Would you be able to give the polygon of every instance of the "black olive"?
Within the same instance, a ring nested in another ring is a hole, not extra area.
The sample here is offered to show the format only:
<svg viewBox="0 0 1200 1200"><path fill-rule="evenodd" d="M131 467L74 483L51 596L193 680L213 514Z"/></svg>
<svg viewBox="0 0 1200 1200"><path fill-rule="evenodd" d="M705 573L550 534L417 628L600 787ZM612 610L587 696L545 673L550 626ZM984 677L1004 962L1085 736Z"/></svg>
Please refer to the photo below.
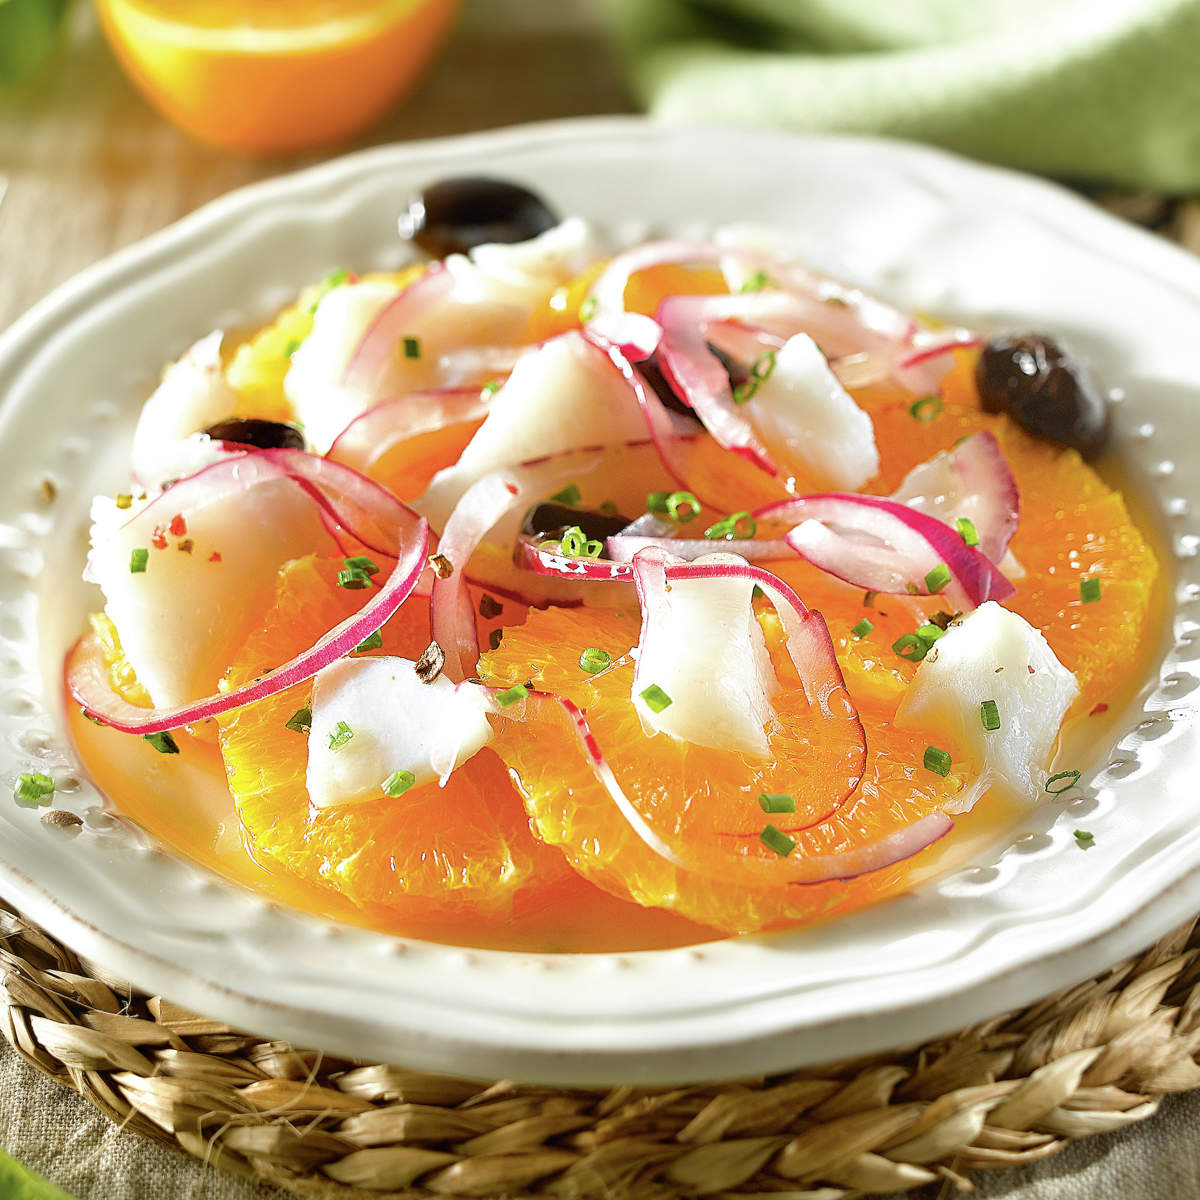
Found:
<svg viewBox="0 0 1200 1200"><path fill-rule="evenodd" d="M536 505L527 513L522 528L524 534L537 537L557 535L574 526L578 526L588 540L601 540L617 534L631 523L631 519L618 513L581 509L551 501Z"/></svg>
<svg viewBox="0 0 1200 1200"><path fill-rule="evenodd" d="M256 418L232 418L207 427L203 432L213 440L235 443L261 449L305 449L304 434L295 426L285 423Z"/></svg>
<svg viewBox="0 0 1200 1200"><path fill-rule="evenodd" d="M1018 425L1037 438L1078 450L1086 458L1092 458L1104 448L1109 432L1109 413L1104 399L1084 371L1054 340L1035 334L997 336L988 341L976 366L976 383L984 410L990 412L1007 412Z"/></svg>
<svg viewBox="0 0 1200 1200"><path fill-rule="evenodd" d="M433 183L412 197L399 219L400 237L414 241L429 257L442 258L452 253L464 253L481 244L522 242L537 236L558 224L560 219L538 195L517 184L503 180L481 177L457 177Z"/></svg>

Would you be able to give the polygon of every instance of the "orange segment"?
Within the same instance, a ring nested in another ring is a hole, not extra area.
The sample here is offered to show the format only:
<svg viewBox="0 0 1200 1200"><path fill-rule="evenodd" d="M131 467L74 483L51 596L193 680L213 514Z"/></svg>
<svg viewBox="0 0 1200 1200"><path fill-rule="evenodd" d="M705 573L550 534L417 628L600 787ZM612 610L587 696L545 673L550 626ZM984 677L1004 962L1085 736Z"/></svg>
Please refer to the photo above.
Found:
<svg viewBox="0 0 1200 1200"><path fill-rule="evenodd" d="M639 621L637 613L551 610L532 613L522 628L508 631L500 648L483 657L484 677L508 685L531 677L537 687L568 697L585 709L598 743L635 806L658 828L678 836L695 870L681 870L649 848L635 833L594 778L566 723L537 717L533 728L515 727L502 731L496 747L512 770L540 837L562 848L577 871L604 889L727 931L746 931L782 924L875 899L907 878L904 865L853 882L805 886L749 886L711 881L733 857L764 852L756 836L768 819L796 840L796 855L834 854L873 842L945 804L963 784L956 774L944 779L921 765L929 734L894 729L879 711L863 711L869 746L867 773L858 797L819 828L802 829L818 812L799 803L797 814L766 817L756 800L759 792L785 792L808 797L815 782L841 790L816 741L803 698L794 692L776 697L781 723L770 735L773 760L761 761L664 738L645 738L629 695L631 666L592 679L578 667L579 653L587 646L603 647L615 658L637 642Z"/></svg>
<svg viewBox="0 0 1200 1200"><path fill-rule="evenodd" d="M425 917L470 912L501 914L510 910L518 891L534 883L549 885L562 873L561 855L533 841L520 803L497 756L486 748L451 776L445 788L427 784L403 796L311 813L305 783L307 748L305 735L286 729L287 720L308 702L311 686L305 684L220 717L222 747L228 781L249 850L262 865L332 889L361 906ZM234 686L287 659L362 604L361 594L339 589L333 581L341 562L309 556L287 565L281 572L276 605L261 629L249 639L231 669L228 682ZM416 658L429 642L427 604L413 597L385 628L383 653Z"/></svg>
<svg viewBox="0 0 1200 1200"><path fill-rule="evenodd" d="M161 113L198 140L223 149L252 154L291 153L348 138L378 118L413 85L447 29L458 7L456 0L293 0L96 0L108 40L131 78Z"/></svg>

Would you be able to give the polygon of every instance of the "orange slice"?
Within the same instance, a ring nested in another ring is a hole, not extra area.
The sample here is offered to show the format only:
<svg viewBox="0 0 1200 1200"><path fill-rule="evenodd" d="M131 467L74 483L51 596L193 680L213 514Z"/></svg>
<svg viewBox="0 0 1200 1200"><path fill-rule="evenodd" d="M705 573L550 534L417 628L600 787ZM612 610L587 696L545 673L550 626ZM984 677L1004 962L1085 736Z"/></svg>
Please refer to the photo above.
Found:
<svg viewBox="0 0 1200 1200"><path fill-rule="evenodd" d="M229 786L249 851L263 865L333 889L360 906L413 916L460 916L465 912L498 916L510 911L518 892L532 884L551 886L564 870L560 854L534 841L518 798L498 757L487 747L452 775L444 789L430 783L402 796L311 813L305 784L306 736L285 727L290 716L307 704L311 685L304 684L221 717L221 744ZM291 563L281 571L276 605L261 629L249 639L228 675L232 687L287 659L361 604L361 596L335 586L339 561L309 557ZM385 628L383 652L417 658L429 641L427 605L414 596Z"/></svg>
<svg viewBox="0 0 1200 1200"><path fill-rule="evenodd" d="M454 0L170 0L96 0L106 36L131 78L160 112L197 140L223 149L252 154L292 153L346 139L372 123L413 86L458 11Z"/></svg>

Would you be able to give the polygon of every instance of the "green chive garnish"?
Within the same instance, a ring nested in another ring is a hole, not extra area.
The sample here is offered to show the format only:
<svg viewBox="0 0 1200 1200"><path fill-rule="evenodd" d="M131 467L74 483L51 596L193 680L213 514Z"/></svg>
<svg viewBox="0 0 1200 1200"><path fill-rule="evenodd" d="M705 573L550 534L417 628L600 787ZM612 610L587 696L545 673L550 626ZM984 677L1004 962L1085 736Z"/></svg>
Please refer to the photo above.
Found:
<svg viewBox="0 0 1200 1200"><path fill-rule="evenodd" d="M1081 772L1077 770L1069 770L1052 774L1045 783L1045 791L1050 794L1057 795L1073 788L1078 782L1081 777Z"/></svg>
<svg viewBox="0 0 1200 1200"><path fill-rule="evenodd" d="M893 651L906 660L913 662L921 662L929 651L929 645L914 633L905 633L892 644Z"/></svg>
<svg viewBox="0 0 1200 1200"><path fill-rule="evenodd" d="M935 623L929 623L919 626L915 631L916 636L929 647L944 635L944 629Z"/></svg>
<svg viewBox="0 0 1200 1200"><path fill-rule="evenodd" d="M579 312L579 318L581 322L587 322L592 320L597 314L599 310L599 302L594 296L590 296L580 305Z"/></svg>
<svg viewBox="0 0 1200 1200"><path fill-rule="evenodd" d="M1080 582L1080 594L1082 603L1097 602L1101 597L1101 582L1099 578L1092 577L1085 579Z"/></svg>
<svg viewBox="0 0 1200 1200"><path fill-rule="evenodd" d="M791 794L781 794L759 793L758 801L763 811L767 813L793 813L797 810L794 798Z"/></svg>
<svg viewBox="0 0 1200 1200"><path fill-rule="evenodd" d="M285 723L285 728L306 735L311 731L312 719L312 712L310 707L306 706L297 710Z"/></svg>
<svg viewBox="0 0 1200 1200"><path fill-rule="evenodd" d="M936 594L942 591L951 581L952 575L945 563L940 563L924 576L925 584L930 594Z"/></svg>
<svg viewBox="0 0 1200 1200"><path fill-rule="evenodd" d="M286 343L283 349L283 356L290 359L302 343L299 338L291 338Z"/></svg>
<svg viewBox="0 0 1200 1200"><path fill-rule="evenodd" d="M983 728L988 731L994 731L1000 728L1001 722L996 701L990 699L982 702L980 708L980 715Z"/></svg>
<svg viewBox="0 0 1200 1200"><path fill-rule="evenodd" d="M412 360L421 358L421 343L419 338L411 336L405 336L402 341L404 358Z"/></svg>
<svg viewBox="0 0 1200 1200"><path fill-rule="evenodd" d="M51 777L43 773L23 773L19 776L14 789L14 797L19 801L32 804L39 804L44 801L48 803L55 790L55 783Z"/></svg>
<svg viewBox="0 0 1200 1200"><path fill-rule="evenodd" d="M581 492L577 485L573 483L568 485L550 497L550 500L565 505L575 505L579 503L581 499Z"/></svg>
<svg viewBox="0 0 1200 1200"><path fill-rule="evenodd" d="M387 777L381 784L381 789L384 795L391 798L396 798L402 795L415 785L415 777L412 772L405 770L396 770Z"/></svg>
<svg viewBox="0 0 1200 1200"><path fill-rule="evenodd" d="M765 270L760 269L752 273L742 284L739 290L742 293L755 293L761 291L768 285L769 278Z"/></svg>
<svg viewBox="0 0 1200 1200"><path fill-rule="evenodd" d="M960 517L955 521L956 529L965 545L973 547L979 545L979 536L976 527L971 519L966 517Z"/></svg>
<svg viewBox="0 0 1200 1200"><path fill-rule="evenodd" d="M147 569L149 554L148 548L136 548L131 551L129 569L131 573L145 573Z"/></svg>
<svg viewBox="0 0 1200 1200"><path fill-rule="evenodd" d="M529 689L523 684L518 684L496 694L495 698L500 705L506 707L525 699L529 696Z"/></svg>
<svg viewBox="0 0 1200 1200"><path fill-rule="evenodd" d="M660 713L670 706L673 702L670 696L657 684L651 684L640 693L641 700L655 713Z"/></svg>
<svg viewBox="0 0 1200 1200"><path fill-rule="evenodd" d="M861 639L871 632L876 626L869 620L863 617L850 631L851 635L857 639Z"/></svg>
<svg viewBox="0 0 1200 1200"><path fill-rule="evenodd" d="M328 749L339 749L350 741L354 735L353 731L346 722L339 720L328 738Z"/></svg>
<svg viewBox="0 0 1200 1200"><path fill-rule="evenodd" d="M127 493L118 493L115 498L115 503L117 508L123 510L129 509L132 504L132 495Z"/></svg>
<svg viewBox="0 0 1200 1200"><path fill-rule="evenodd" d="M1077 843L1081 848L1086 849L1091 848L1095 843L1094 834L1077 828L1074 832L1074 836Z"/></svg>
<svg viewBox="0 0 1200 1200"><path fill-rule="evenodd" d="M375 649L381 649L383 645L382 634L380 630L376 630L355 647L354 653L363 653Z"/></svg>
<svg viewBox="0 0 1200 1200"><path fill-rule="evenodd" d="M923 758L923 764L925 768L943 777L949 774L952 763L951 755L945 751L929 745L925 750Z"/></svg>
<svg viewBox="0 0 1200 1200"><path fill-rule="evenodd" d="M363 572L369 575L377 574L380 568L373 560L368 557L359 555L343 559L345 567L349 569Z"/></svg>
<svg viewBox="0 0 1200 1200"><path fill-rule="evenodd" d="M665 511L673 521L680 524L689 522L699 514L701 507L697 498L691 493L687 491L677 491L669 494L665 500Z"/></svg>
<svg viewBox="0 0 1200 1200"><path fill-rule="evenodd" d="M330 273L321 283L322 289L328 290L346 283L349 277L349 270L346 268L341 268Z"/></svg>
<svg viewBox="0 0 1200 1200"><path fill-rule="evenodd" d="M757 531L757 526L753 517L746 510L731 515L715 523L704 531L704 538L710 540L733 540L750 539L754 537Z"/></svg>
<svg viewBox="0 0 1200 1200"><path fill-rule="evenodd" d="M663 491L655 491L647 494L646 505L647 511L655 513L666 513L668 496L674 494Z"/></svg>
<svg viewBox="0 0 1200 1200"><path fill-rule="evenodd" d="M365 572L349 569L338 571L336 579L338 586L348 590L361 590L370 586L370 578Z"/></svg>
<svg viewBox="0 0 1200 1200"><path fill-rule="evenodd" d="M756 394L761 381L752 375L751 377L735 386L732 391L732 397L735 403L743 404L749 401Z"/></svg>
<svg viewBox="0 0 1200 1200"><path fill-rule="evenodd" d="M581 654L579 661L580 668L588 674L595 674L611 665L611 655L606 651L597 647L588 647Z"/></svg>
<svg viewBox="0 0 1200 1200"><path fill-rule="evenodd" d="M481 396L486 399L491 397L503 387L503 381L499 380L492 380L485 384L481 389Z"/></svg>
<svg viewBox="0 0 1200 1200"><path fill-rule="evenodd" d="M561 554L569 558L586 558L595 559L599 557L603 550L603 543L595 539L589 540L579 526L573 526L564 532L560 540Z"/></svg>
<svg viewBox="0 0 1200 1200"><path fill-rule="evenodd" d="M754 361L751 368L752 377L761 383L768 379L776 367L776 351L768 350L760 354Z"/></svg>
<svg viewBox="0 0 1200 1200"><path fill-rule="evenodd" d="M930 394L917 400L909 406L910 415L920 422L927 423L937 417L943 411L943 401L940 395Z"/></svg>
<svg viewBox="0 0 1200 1200"><path fill-rule="evenodd" d="M143 735L143 740L147 742L162 754L180 754L180 748L170 732L163 731L155 733Z"/></svg>
<svg viewBox="0 0 1200 1200"><path fill-rule="evenodd" d="M767 824L759 835L760 841L766 846L782 857L786 857L791 854L795 846L795 841L771 824Z"/></svg>

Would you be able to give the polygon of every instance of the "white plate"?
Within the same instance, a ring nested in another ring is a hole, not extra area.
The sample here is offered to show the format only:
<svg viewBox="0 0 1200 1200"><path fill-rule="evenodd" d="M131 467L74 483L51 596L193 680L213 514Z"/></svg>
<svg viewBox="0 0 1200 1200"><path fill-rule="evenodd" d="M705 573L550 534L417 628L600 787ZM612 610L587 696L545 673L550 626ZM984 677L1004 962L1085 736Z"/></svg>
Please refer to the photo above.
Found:
<svg viewBox="0 0 1200 1200"><path fill-rule="evenodd" d="M0 627L0 782L37 763L61 781L59 801L88 818L83 834L70 840L42 826L39 812L0 802L0 890L59 937L132 982L231 1023L343 1054L465 1074L576 1084L714 1079L767 1072L941 1034L1076 980L1134 951L1200 907L1200 804L1195 662L1200 655L1196 403L1199 399L1200 263L1051 186L918 147L871 140L800 138L771 132L690 130L611 119L567 122L367 152L235 193L79 276L34 309L1 338ZM154 848L97 815L98 794L72 779L73 757L62 736L61 659L89 604L78 578L87 496L115 485L137 404L163 363L212 326L264 319L303 285L337 265L389 264L402 256L393 234L397 206L410 188L448 174L483 171L529 181L564 212L581 212L622 242L655 230L694 233L747 217L797 230L818 264L872 286L903 306L987 328L1009 324L1066 334L1124 399L1114 407L1119 451L1166 537L1172 617L1145 691L1119 721L1120 745L1095 746L1083 796L1051 803L1023 828L1034 832L973 866L875 909L819 927L655 953L558 956L470 951L374 934L276 908ZM1097 843L1084 854L1071 835L1083 816ZM39 490L47 474L60 482L59 500L47 506Z"/></svg>

